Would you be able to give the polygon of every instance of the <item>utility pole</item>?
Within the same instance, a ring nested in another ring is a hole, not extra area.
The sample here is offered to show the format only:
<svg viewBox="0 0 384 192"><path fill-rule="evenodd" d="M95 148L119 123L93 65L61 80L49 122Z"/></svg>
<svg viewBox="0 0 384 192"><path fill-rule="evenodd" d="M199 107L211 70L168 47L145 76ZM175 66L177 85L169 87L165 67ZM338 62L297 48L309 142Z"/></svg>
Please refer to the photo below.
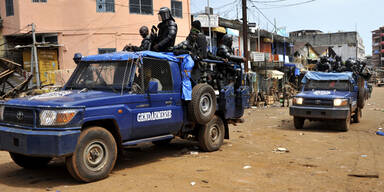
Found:
<svg viewBox="0 0 384 192"><path fill-rule="evenodd" d="M260 16L258 12L258 51L261 52L261 48L260 45L261 47L260 42L260 26L261 28L260 21Z"/></svg>
<svg viewBox="0 0 384 192"><path fill-rule="evenodd" d="M248 72L248 58L249 60L248 53L248 33L247 16L247 0L242 0L242 6L243 24L243 51L245 60L244 64L244 68L245 72Z"/></svg>
<svg viewBox="0 0 384 192"><path fill-rule="evenodd" d="M31 74L33 75L35 71L36 81L36 85L39 90L40 88L40 82L39 63L37 57L36 37L36 26L34 23L27 25L32 27L31 33L32 31L32 38L33 42L31 48ZM31 80L30 85L31 88L33 84L33 83Z"/></svg>
<svg viewBox="0 0 384 192"><path fill-rule="evenodd" d="M213 52L212 47L212 41L211 30L210 13L211 15L210 10L210 5L209 0L207 0L207 5L206 12L208 15L208 21L209 35L209 39L210 51Z"/></svg>
<svg viewBox="0 0 384 192"><path fill-rule="evenodd" d="M40 89L40 78L39 69L37 53L36 40L35 28L35 24L33 23L31 24L32 28L32 35L33 43L32 48L33 56L30 57L33 57L33 63L31 63L31 65L35 65L36 79L37 88ZM30 72L33 74L33 71ZM32 67L31 68L32 70Z"/></svg>

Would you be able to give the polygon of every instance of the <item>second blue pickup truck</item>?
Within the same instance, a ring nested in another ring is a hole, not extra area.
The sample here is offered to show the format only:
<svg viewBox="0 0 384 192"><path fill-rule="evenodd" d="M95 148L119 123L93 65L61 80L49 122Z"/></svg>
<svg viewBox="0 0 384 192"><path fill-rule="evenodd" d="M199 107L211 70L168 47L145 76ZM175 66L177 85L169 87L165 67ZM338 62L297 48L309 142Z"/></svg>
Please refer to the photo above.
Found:
<svg viewBox="0 0 384 192"><path fill-rule="evenodd" d="M331 73L325 72L318 72L308 71L302 81L303 85L300 93L293 98L293 106L290 107L290 115L293 116L294 124L295 128L302 129L305 121L307 119L311 121L328 121L337 122L339 130L346 131L349 129L351 118L356 123L360 122L360 118L362 117L362 108L364 107L365 93L366 93L363 82L360 87L358 81L365 81L355 76L352 72Z"/></svg>

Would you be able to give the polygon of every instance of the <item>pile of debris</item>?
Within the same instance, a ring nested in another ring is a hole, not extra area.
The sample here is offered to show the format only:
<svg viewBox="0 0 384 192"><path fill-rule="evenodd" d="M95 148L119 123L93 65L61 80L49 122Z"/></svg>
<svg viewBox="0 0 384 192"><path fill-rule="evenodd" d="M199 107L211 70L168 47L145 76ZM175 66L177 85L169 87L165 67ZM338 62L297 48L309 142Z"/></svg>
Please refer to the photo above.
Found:
<svg viewBox="0 0 384 192"><path fill-rule="evenodd" d="M0 99L3 100L7 98L11 98L16 96L19 94L28 90L29 84L32 78L32 75L27 75L27 73L23 70L22 65L12 61L5 58L0 58L0 84L1 88L0 93Z"/></svg>

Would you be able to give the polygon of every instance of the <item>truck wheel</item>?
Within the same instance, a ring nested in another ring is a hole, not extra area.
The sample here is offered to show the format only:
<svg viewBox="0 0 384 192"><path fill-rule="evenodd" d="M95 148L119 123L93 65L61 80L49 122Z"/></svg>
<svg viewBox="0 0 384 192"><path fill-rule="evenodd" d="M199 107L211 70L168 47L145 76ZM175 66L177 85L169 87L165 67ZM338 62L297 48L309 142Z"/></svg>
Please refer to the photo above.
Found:
<svg viewBox="0 0 384 192"><path fill-rule="evenodd" d="M350 127L351 117L349 114L348 117L344 120L340 120L340 125L338 126L340 126L339 130L342 131L348 131L349 127Z"/></svg>
<svg viewBox="0 0 384 192"><path fill-rule="evenodd" d="M50 157L35 157L23 155L11 152L9 152L10 155L12 160L18 165L26 169L35 169L44 167L53 159Z"/></svg>
<svg viewBox="0 0 384 192"><path fill-rule="evenodd" d="M203 125L200 126L198 139L201 149L204 151L210 152L218 150L221 146L223 142L224 138L225 132L224 124L220 117L216 116L214 116L207 124Z"/></svg>
<svg viewBox="0 0 384 192"><path fill-rule="evenodd" d="M197 84L197 85L193 87L192 94L192 100L189 102L188 107L188 111L189 115L192 119L194 121L202 125L207 123L211 120L214 115L216 111L216 96L214 90L210 85L206 84Z"/></svg>
<svg viewBox="0 0 384 192"><path fill-rule="evenodd" d="M115 164L117 157L117 146L114 138L110 132L105 129L101 127L91 127L86 129L81 133L75 150L72 157L67 157L67 162L66 163L68 171L75 179L85 182L91 182L95 181L100 180L107 177L113 168Z"/></svg>
<svg viewBox="0 0 384 192"><path fill-rule="evenodd" d="M358 96L357 103L359 108L364 108L365 102L365 95L364 80L360 77L359 76L358 83Z"/></svg>
<svg viewBox="0 0 384 192"><path fill-rule="evenodd" d="M356 110L355 114L353 115L353 119L354 123L360 123L360 120L362 116L362 112L361 108L357 107Z"/></svg>
<svg viewBox="0 0 384 192"><path fill-rule="evenodd" d="M294 122L294 127L297 129L303 129L303 127L305 119L304 118L296 117L295 117L293 118Z"/></svg>

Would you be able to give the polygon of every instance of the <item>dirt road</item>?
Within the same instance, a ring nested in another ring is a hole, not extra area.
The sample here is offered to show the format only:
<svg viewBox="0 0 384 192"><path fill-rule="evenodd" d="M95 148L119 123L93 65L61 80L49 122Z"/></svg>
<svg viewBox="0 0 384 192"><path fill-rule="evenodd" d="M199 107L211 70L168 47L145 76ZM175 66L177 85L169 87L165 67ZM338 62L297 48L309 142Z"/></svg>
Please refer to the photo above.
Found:
<svg viewBox="0 0 384 192"><path fill-rule="evenodd" d="M375 135L375 131L380 127L384 127L384 88L375 88L371 99L363 110L363 117L360 124L352 124L349 132L339 132L333 129L332 125L319 122L311 123L306 122L304 130L294 130L287 108L274 107L266 109L249 109L244 116L246 123L236 126L230 126L230 140L227 140L221 150L213 153L204 153L195 148L192 142L180 140L174 140L170 146L160 147L149 144L127 150L122 160L119 161L109 178L95 183L83 184L74 181L67 172L62 159L55 159L47 168L40 170L24 170L12 162L7 152L0 152L0 192L27 191L105 191L109 192L120 191L216 191L296 191L384 191L384 137ZM278 147L286 148L290 152L273 152Z"/></svg>

